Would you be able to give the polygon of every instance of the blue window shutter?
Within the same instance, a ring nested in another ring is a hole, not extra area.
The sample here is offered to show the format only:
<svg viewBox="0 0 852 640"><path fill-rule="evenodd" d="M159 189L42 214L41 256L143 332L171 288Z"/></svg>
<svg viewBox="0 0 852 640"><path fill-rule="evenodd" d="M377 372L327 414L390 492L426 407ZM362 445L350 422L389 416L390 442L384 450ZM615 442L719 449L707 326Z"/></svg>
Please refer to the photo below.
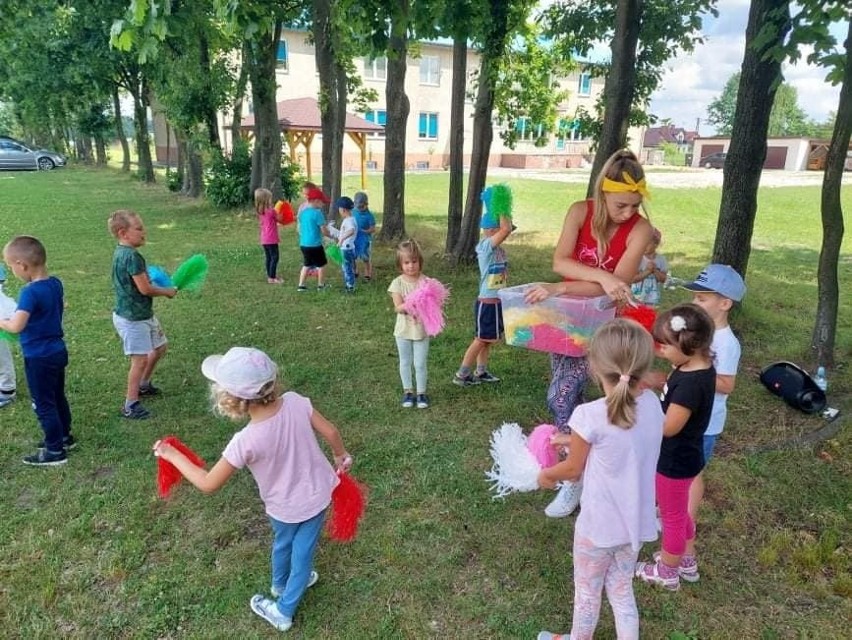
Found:
<svg viewBox="0 0 852 640"><path fill-rule="evenodd" d="M371 110L364 113L364 119L370 122L375 122L375 112Z"/></svg>
<svg viewBox="0 0 852 640"><path fill-rule="evenodd" d="M287 49L285 41L279 41L277 46L276 59L277 64L287 64Z"/></svg>
<svg viewBox="0 0 852 640"><path fill-rule="evenodd" d="M438 114L432 114L432 118L430 123L429 136L431 138L438 138Z"/></svg>
<svg viewBox="0 0 852 640"><path fill-rule="evenodd" d="M386 110L379 110L377 113L377 118L375 122L382 126L386 125L387 118L387 114Z"/></svg>
<svg viewBox="0 0 852 640"><path fill-rule="evenodd" d="M419 120L418 133L419 137L423 138L427 137L427 114L423 113L419 113Z"/></svg>

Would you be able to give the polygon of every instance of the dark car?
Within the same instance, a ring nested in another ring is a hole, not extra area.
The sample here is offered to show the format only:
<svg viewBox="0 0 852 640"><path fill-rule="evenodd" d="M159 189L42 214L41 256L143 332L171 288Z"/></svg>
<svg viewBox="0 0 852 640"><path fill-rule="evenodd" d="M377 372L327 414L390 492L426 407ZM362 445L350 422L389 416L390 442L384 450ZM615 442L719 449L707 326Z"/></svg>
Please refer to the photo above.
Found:
<svg viewBox="0 0 852 640"><path fill-rule="evenodd" d="M0 170L51 170L57 167L65 166L66 158L61 154L44 149L32 150L23 143L10 137L0 137Z"/></svg>
<svg viewBox="0 0 852 640"><path fill-rule="evenodd" d="M722 152L718 152L709 155L701 159L699 163L701 167L708 168L722 169L724 166L727 153Z"/></svg>

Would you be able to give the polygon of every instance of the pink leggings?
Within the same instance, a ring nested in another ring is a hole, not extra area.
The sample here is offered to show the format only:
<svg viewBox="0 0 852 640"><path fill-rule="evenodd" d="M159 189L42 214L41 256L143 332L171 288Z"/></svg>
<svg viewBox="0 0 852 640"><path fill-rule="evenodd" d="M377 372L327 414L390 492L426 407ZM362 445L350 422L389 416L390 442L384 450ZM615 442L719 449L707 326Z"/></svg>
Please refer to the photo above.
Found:
<svg viewBox="0 0 852 640"><path fill-rule="evenodd" d="M656 496L662 525L662 549L667 553L677 556L682 556L685 551L687 541L695 538L695 524L688 512L689 490L694 478L669 478L657 472L655 479Z"/></svg>
<svg viewBox="0 0 852 640"><path fill-rule="evenodd" d="M607 597L613 611L618 640L639 640L639 624L638 611L633 592L632 582L638 551L632 549L630 544L607 548L598 548L589 540L575 536L573 551L575 594L571 640L592 640L599 617L602 589L606 589Z"/></svg>

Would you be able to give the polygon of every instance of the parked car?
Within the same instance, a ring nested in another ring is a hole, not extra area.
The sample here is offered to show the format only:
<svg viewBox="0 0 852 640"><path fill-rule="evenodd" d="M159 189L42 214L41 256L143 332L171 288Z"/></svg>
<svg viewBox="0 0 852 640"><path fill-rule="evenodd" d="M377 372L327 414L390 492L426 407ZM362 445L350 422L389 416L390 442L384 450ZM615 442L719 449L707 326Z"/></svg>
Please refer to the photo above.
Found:
<svg viewBox="0 0 852 640"><path fill-rule="evenodd" d="M44 149L32 150L23 143L13 138L5 137L0 137L0 170L51 170L57 167L65 166L66 158L61 154Z"/></svg>
<svg viewBox="0 0 852 640"><path fill-rule="evenodd" d="M699 163L701 167L720 169L724 167L726 156L727 154L723 152L718 152L709 155L701 159Z"/></svg>

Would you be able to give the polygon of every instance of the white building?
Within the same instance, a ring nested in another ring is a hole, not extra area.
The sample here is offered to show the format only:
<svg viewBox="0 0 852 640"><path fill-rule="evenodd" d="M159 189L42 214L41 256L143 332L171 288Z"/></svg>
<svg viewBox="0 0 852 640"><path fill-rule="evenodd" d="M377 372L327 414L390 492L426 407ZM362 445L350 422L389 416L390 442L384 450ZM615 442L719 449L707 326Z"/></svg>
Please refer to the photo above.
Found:
<svg viewBox="0 0 852 640"><path fill-rule="evenodd" d="M803 171L809 168L819 169L823 167L818 162L813 163L823 156L828 147L829 141L798 137L775 137L767 139L767 154L763 165L763 169L781 169L791 171ZM721 136L694 139L692 167L701 167L703 159L712 154L722 152L727 154L732 138Z"/></svg>

